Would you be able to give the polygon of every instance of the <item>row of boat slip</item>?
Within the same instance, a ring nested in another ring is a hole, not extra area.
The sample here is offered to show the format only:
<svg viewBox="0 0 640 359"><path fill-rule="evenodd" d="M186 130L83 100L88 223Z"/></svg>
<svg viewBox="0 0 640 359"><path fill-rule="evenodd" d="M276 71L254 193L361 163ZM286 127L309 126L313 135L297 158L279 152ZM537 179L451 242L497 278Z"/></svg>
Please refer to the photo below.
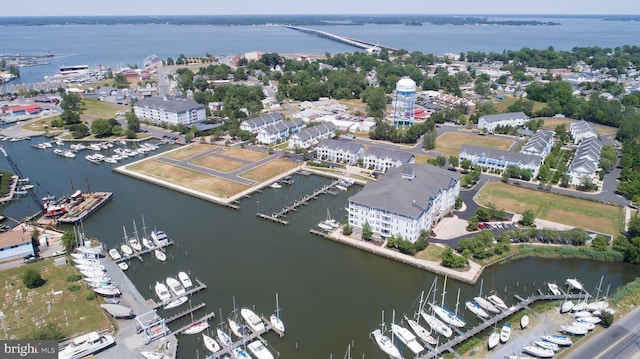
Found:
<svg viewBox="0 0 640 359"><path fill-rule="evenodd" d="M114 284L108 276L104 267L98 259L99 253L92 249L98 247L93 247L90 249L84 247L80 247L78 253L73 253L70 255L74 266L78 269L82 276L84 281L89 285L96 294L105 297L110 297L112 298L121 296L121 292L115 283Z"/></svg>
<svg viewBox="0 0 640 359"><path fill-rule="evenodd" d="M134 237L129 237L126 232L126 230L123 225L124 238L123 236L123 242L120 246L120 251L115 248L110 249L108 252L111 258L116 261L122 270L127 270L128 266L121 260L143 253L153 251L156 259L162 262L166 261L167 258L163 248L169 244L169 239L165 232L160 230L155 230L151 232L150 237L147 237L146 228L144 225L144 220L143 218L144 235L141 240L139 237L134 220Z"/></svg>
<svg viewBox="0 0 640 359"><path fill-rule="evenodd" d="M162 303L166 303L163 309L171 309L179 306L185 303L188 299L186 295L187 290L192 289L193 284L189 276L186 272L178 272L177 279L174 277L167 277L164 282L157 281L154 288L157 296Z"/></svg>

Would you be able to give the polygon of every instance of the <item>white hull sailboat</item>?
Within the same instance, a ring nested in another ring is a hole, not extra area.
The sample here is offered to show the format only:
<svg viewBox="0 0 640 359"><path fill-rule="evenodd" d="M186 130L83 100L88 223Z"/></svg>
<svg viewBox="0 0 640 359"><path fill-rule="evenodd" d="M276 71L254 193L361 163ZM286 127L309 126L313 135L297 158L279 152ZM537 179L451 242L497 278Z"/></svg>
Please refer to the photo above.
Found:
<svg viewBox="0 0 640 359"><path fill-rule="evenodd" d="M212 353L218 352L220 350L220 346L215 340L215 339L205 334L202 334L204 344L207 349L208 350Z"/></svg>
<svg viewBox="0 0 640 359"><path fill-rule="evenodd" d="M190 327L183 331L183 334L191 335L200 333L206 329L209 328L209 323L205 320L206 321L201 321L193 323Z"/></svg>
<svg viewBox="0 0 640 359"><path fill-rule="evenodd" d="M444 306L444 300L446 292L446 287L447 277L445 277L443 288L442 298L442 302L440 306L433 304L429 304L433 312L446 324L461 328L467 324L457 315L457 309L459 301L460 290L458 290L458 294L455 313L451 311Z"/></svg>
<svg viewBox="0 0 640 359"><path fill-rule="evenodd" d="M488 349L490 350L494 348L499 344L500 338L500 334L496 332L493 332L490 336L488 340Z"/></svg>
<svg viewBox="0 0 640 359"><path fill-rule="evenodd" d="M541 337L544 341L556 344L560 346L570 346L572 345L572 341L569 337L562 335L546 335Z"/></svg>
<svg viewBox="0 0 640 359"><path fill-rule="evenodd" d="M276 292L276 309L275 313L270 315L270 321L274 328L282 333L286 332L285 331L285 327L283 322L281 318L280 317L280 310L278 298L278 294Z"/></svg>
<svg viewBox="0 0 640 359"><path fill-rule="evenodd" d="M508 310L508 307L504 301L496 295L494 294L487 296L487 300L488 300L496 306L499 310L504 311Z"/></svg>
<svg viewBox="0 0 640 359"><path fill-rule="evenodd" d="M178 298L177 298L168 303L164 306L164 309L171 309L179 306L187 302L188 301L188 297L187 296L183 296Z"/></svg>
<svg viewBox="0 0 640 359"><path fill-rule="evenodd" d="M556 354L553 350L536 346L526 346L521 349L523 353L532 355L538 358L551 358Z"/></svg>
<svg viewBox="0 0 640 359"><path fill-rule="evenodd" d="M542 340L539 340L534 342L535 345L543 348L551 350L555 352L559 351L559 346L556 344Z"/></svg>
<svg viewBox="0 0 640 359"><path fill-rule="evenodd" d="M502 327L500 334L500 342L505 343L508 341L510 337L511 331L510 325L505 323Z"/></svg>
<svg viewBox="0 0 640 359"><path fill-rule="evenodd" d="M417 342L415 335L405 328L392 322L391 329L394 335L411 350L414 354L418 354L424 350L424 347Z"/></svg>
<svg viewBox="0 0 640 359"><path fill-rule="evenodd" d="M234 319L232 318L228 318L228 323L232 333L237 337L242 339L250 334L250 332L248 328Z"/></svg>
<svg viewBox="0 0 640 359"><path fill-rule="evenodd" d="M380 329L376 329L371 333L380 349L392 359L403 359L399 351L392 342L390 338L384 335Z"/></svg>
<svg viewBox="0 0 640 359"><path fill-rule="evenodd" d="M500 311L497 307L490 302L484 298L480 296L476 296L478 297L474 297L474 301L482 308L486 311L488 311L495 314L499 313Z"/></svg>
<svg viewBox="0 0 640 359"><path fill-rule="evenodd" d="M465 304L466 308L470 311L477 316L481 318L488 318L488 313L483 309L478 304L473 301L466 301Z"/></svg>
<svg viewBox="0 0 640 359"><path fill-rule="evenodd" d="M445 337L450 338L453 333L452 329L433 315L427 313L421 310L420 314L430 328L435 331L439 334Z"/></svg>
<svg viewBox="0 0 640 359"><path fill-rule="evenodd" d="M233 341L231 337L225 332L222 329L218 328L216 330L218 340L223 347L227 347L232 345Z"/></svg>
<svg viewBox="0 0 640 359"><path fill-rule="evenodd" d="M409 319L405 316L404 318L407 323L419 339L426 343L430 345L436 345L437 341L428 331L417 322L413 320Z"/></svg>

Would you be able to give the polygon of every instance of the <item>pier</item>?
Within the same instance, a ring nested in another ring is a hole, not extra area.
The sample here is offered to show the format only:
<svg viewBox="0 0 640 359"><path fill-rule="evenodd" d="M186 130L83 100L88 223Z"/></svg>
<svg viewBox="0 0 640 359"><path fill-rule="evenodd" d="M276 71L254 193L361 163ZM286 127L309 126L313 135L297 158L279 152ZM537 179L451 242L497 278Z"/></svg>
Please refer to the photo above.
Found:
<svg viewBox="0 0 640 359"><path fill-rule="evenodd" d="M151 248L146 248L146 247L141 251L134 251L134 253L130 256L121 256L123 257L115 261L116 264L122 262L126 261L134 257L139 259L139 260L143 262L142 255L144 255L156 250L156 249L160 249L174 244L174 240L168 240L167 244L157 245Z"/></svg>
<svg viewBox="0 0 640 359"><path fill-rule="evenodd" d="M197 285L188 290L183 294L179 296L173 297L173 296L169 299L159 303L152 299L147 300L152 309L157 309L164 306L169 303L181 297L190 295L205 289L207 288L207 285L195 278Z"/></svg>
<svg viewBox="0 0 640 359"><path fill-rule="evenodd" d="M191 327L194 323L206 321L215 317L215 313L211 313L205 314L205 315L199 318L194 319L193 322L187 324L173 331L173 333L177 334L181 334L184 331Z"/></svg>
<svg viewBox="0 0 640 359"><path fill-rule="evenodd" d="M459 345L485 330L492 327L498 323L521 310L526 308L533 303L537 301L543 301L564 300L568 299L577 300L583 300L589 297L589 294L581 294L559 295L537 295L531 296L525 299L518 296L515 296L520 302L507 310L499 313L467 331L453 338L447 342L435 348L430 348L429 352L417 357L421 359L438 358L443 352L452 351L455 346Z"/></svg>
<svg viewBox="0 0 640 359"><path fill-rule="evenodd" d="M77 223L85 219L107 203L113 196L113 192L94 192L86 196L83 202L58 219L58 223Z"/></svg>
<svg viewBox="0 0 640 359"><path fill-rule="evenodd" d="M327 32L303 27L288 25L280 25L286 28L298 31L317 36L342 43L348 45L362 49L372 53L383 49L391 51L397 51L398 49L380 45L365 41L341 36Z"/></svg>
<svg viewBox="0 0 640 359"><path fill-rule="evenodd" d="M257 216L261 218L273 221L287 226L288 222L283 219L289 212L296 211L300 206L307 205L309 201L317 198L323 194L328 193L340 183L340 180L335 180L319 189L308 195L299 200L296 200L290 205L282 208L282 210L278 212L273 212L270 216L262 213L257 213Z"/></svg>
<svg viewBox="0 0 640 359"><path fill-rule="evenodd" d="M224 355L232 356L232 351L236 348L242 346L251 342L255 340L259 340L263 343L265 347L269 347L268 343L261 335L272 331L280 336L281 338L284 337L284 333L275 328L269 320L263 316L260 317L264 323L265 327L265 331L261 333L253 331L248 325L247 327L251 332L251 334L233 342L229 347L223 347L217 352L214 353L206 358L219 358L224 357ZM275 357L279 357L279 353L276 354Z"/></svg>

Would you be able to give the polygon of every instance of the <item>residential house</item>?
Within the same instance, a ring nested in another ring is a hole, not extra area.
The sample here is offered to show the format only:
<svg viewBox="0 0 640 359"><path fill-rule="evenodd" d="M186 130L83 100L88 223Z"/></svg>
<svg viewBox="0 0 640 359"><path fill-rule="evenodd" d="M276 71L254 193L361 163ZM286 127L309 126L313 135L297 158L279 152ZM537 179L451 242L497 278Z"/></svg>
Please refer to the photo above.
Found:
<svg viewBox="0 0 640 359"><path fill-rule="evenodd" d="M537 155L533 155L484 147L469 145L462 145L458 161L470 160L473 165L482 167L491 172L501 173L505 171L508 166L516 166L522 169L529 169L532 173L532 178L536 178L544 158Z"/></svg>
<svg viewBox="0 0 640 359"><path fill-rule="evenodd" d="M257 142L259 143L268 145L275 144L287 139L291 133L296 133L306 125L302 119L295 118L290 120L279 122L259 129L257 135Z"/></svg>
<svg viewBox="0 0 640 359"><path fill-rule="evenodd" d="M302 128L299 132L290 135L289 140L289 148L294 149L298 148L303 149L307 149L309 148L323 139L327 138L331 138L335 136L336 126L331 122L326 122L310 127Z"/></svg>
<svg viewBox="0 0 640 359"><path fill-rule="evenodd" d="M571 123L569 131L574 141L574 144L578 144L581 141L588 138L598 138L598 133L590 124L583 120L575 122Z"/></svg>
<svg viewBox="0 0 640 359"><path fill-rule="evenodd" d="M521 112L515 112L511 113L507 113L488 115L484 115L478 119L478 129L485 129L489 132L493 132L497 126L508 126L515 127L524 126L530 119L525 113Z"/></svg>
<svg viewBox="0 0 640 359"><path fill-rule="evenodd" d="M167 123L173 125L187 125L207 120L205 106L189 99L173 99L157 97L148 97L134 103L134 112L138 118L148 120L157 123Z"/></svg>
<svg viewBox="0 0 640 359"><path fill-rule="evenodd" d="M283 119L280 113L268 113L262 116L252 118L241 122L240 126L240 130L251 132L258 135L259 130L283 121Z"/></svg>
<svg viewBox="0 0 640 359"><path fill-rule="evenodd" d="M574 158L567 172L570 178L570 183L574 185L580 185L585 177L589 179L593 182L598 179L599 164L602 147L602 143L595 137L591 137L581 141L575 153Z"/></svg>
<svg viewBox="0 0 640 359"><path fill-rule="evenodd" d="M362 159L364 152L364 147L361 145L349 140L325 139L316 145L316 158L320 160L325 160L337 163L345 163L351 165L356 165L359 159Z"/></svg>
<svg viewBox="0 0 640 359"><path fill-rule="evenodd" d="M377 147L371 147L364 153L363 160L363 166L366 168L375 170L381 172L385 172L390 168L399 167L406 164L411 164L415 163L415 157L413 154L406 152L395 151Z"/></svg>
<svg viewBox="0 0 640 359"><path fill-rule="evenodd" d="M549 154L553 146L554 140L554 131L539 131L531 136L527 142L520 151L520 153L540 156L544 158Z"/></svg>
<svg viewBox="0 0 640 359"><path fill-rule="evenodd" d="M455 201L459 194L460 186L460 174L434 166L421 164L405 164L405 165L388 169L387 173L378 177L377 181L367 183L361 191L348 199L348 213L349 225L360 230L367 222L375 236L385 239L393 236L414 242L419 238L421 231L428 231L444 217L454 209Z"/></svg>

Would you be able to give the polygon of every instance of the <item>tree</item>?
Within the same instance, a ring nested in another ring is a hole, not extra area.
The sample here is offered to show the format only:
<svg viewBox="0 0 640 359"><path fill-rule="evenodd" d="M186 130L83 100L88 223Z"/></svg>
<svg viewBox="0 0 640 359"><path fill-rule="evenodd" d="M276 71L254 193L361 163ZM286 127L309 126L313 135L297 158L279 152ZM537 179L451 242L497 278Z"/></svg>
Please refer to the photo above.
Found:
<svg viewBox="0 0 640 359"><path fill-rule="evenodd" d="M348 236L352 234L352 228L348 223L342 228L343 235L347 235Z"/></svg>
<svg viewBox="0 0 640 359"><path fill-rule="evenodd" d="M21 278L25 286L30 289L36 288L42 286L45 282L41 276L39 272L32 268L27 268L23 273Z"/></svg>
<svg viewBox="0 0 640 359"><path fill-rule="evenodd" d="M96 137L105 137L111 135L112 126L111 125L108 120L104 119L97 119L92 122L91 127L91 133Z"/></svg>
<svg viewBox="0 0 640 359"><path fill-rule="evenodd" d="M61 241L67 253L71 253L73 249L76 244L76 238L74 233L70 231L65 231L61 237Z"/></svg>
<svg viewBox="0 0 640 359"><path fill-rule="evenodd" d="M125 115L125 118L127 122L127 129L136 132L140 130L140 121L137 116L133 110L130 110L132 111L128 111Z"/></svg>
<svg viewBox="0 0 640 359"><path fill-rule="evenodd" d="M592 241L592 248L599 251L604 251L608 248L609 244L609 242L606 236L599 234L595 236L595 237Z"/></svg>
<svg viewBox="0 0 640 359"><path fill-rule="evenodd" d="M82 113L83 109L83 103L81 98L77 95L73 93L64 93L61 95L62 99L60 106L64 111L71 111L79 113Z"/></svg>
<svg viewBox="0 0 640 359"><path fill-rule="evenodd" d="M521 214L522 217L520 221L519 221L523 226L530 227L534 224L535 220L535 213L532 209L528 209L524 211Z"/></svg>
<svg viewBox="0 0 640 359"><path fill-rule="evenodd" d="M450 268L462 268L466 266L467 262L466 258L455 254L451 248L447 246L447 249L442 253L441 257L442 261L442 266Z"/></svg>
<svg viewBox="0 0 640 359"><path fill-rule="evenodd" d="M465 159L461 161L461 164L460 164L463 169L463 170L467 171L471 168L472 164L471 160L467 159Z"/></svg>
<svg viewBox="0 0 640 359"><path fill-rule="evenodd" d="M449 165L453 168L454 168L458 167L459 163L459 160L458 156L452 155L448 157Z"/></svg>
<svg viewBox="0 0 640 359"><path fill-rule="evenodd" d="M369 223L367 222L369 221L365 221L362 228L362 238L365 240L370 240L373 234L373 232Z"/></svg>
<svg viewBox="0 0 640 359"><path fill-rule="evenodd" d="M114 76L114 87L118 88L119 89L127 88L129 87L129 83L128 80L124 74L120 73L119 73Z"/></svg>
<svg viewBox="0 0 640 359"><path fill-rule="evenodd" d="M60 114L60 119L63 121L64 125L69 125L78 124L82 121L80 121L80 116L78 112L70 110L65 110Z"/></svg>
<svg viewBox="0 0 640 359"><path fill-rule="evenodd" d="M635 216L631 218L629 222L627 235L630 238L640 237L640 217Z"/></svg>
<svg viewBox="0 0 640 359"><path fill-rule="evenodd" d="M600 314L601 320L602 320L600 324L605 328L608 328L613 324L614 320L614 315L609 312L610 311L605 310L603 311L601 311L601 316Z"/></svg>

